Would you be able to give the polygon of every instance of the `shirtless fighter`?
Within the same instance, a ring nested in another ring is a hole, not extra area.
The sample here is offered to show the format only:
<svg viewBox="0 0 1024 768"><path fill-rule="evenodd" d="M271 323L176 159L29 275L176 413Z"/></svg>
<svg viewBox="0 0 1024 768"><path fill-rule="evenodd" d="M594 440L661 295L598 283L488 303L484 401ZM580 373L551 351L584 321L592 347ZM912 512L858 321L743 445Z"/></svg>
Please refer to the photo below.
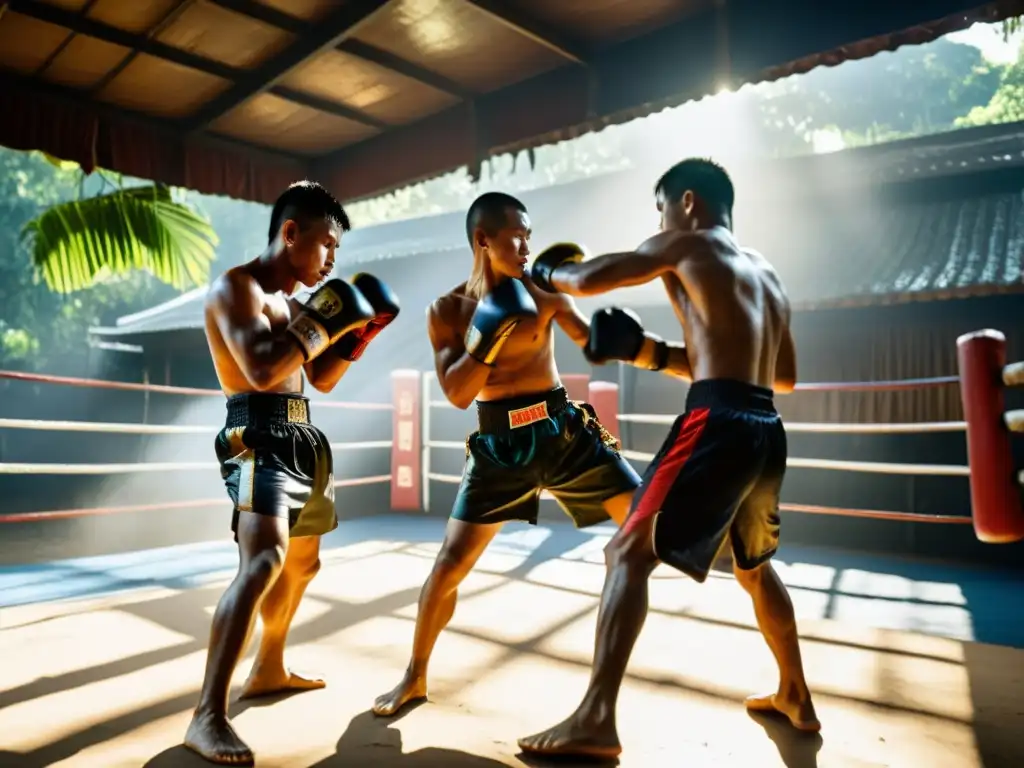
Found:
<svg viewBox="0 0 1024 768"><path fill-rule="evenodd" d="M268 248L253 261L228 270L211 285L205 307L205 331L219 380L227 399L226 425L214 441L221 472L234 508L232 526L240 553L239 572L220 600L213 618L206 670L200 700L185 737L185 745L213 763L251 766L255 757L233 729L226 714L231 676L252 632L258 610L263 621L262 643L241 696L252 697L284 691L323 688L324 680L290 673L284 662L284 647L289 628L306 587L318 570L320 537L336 528L332 456L326 436L310 423L309 400L302 395L302 373L317 391L330 392L373 337L398 315L398 300L383 282L362 273L349 282L329 279L302 304L289 296L301 285L313 289L330 275L343 232L351 228L344 209L325 188L310 182L297 182L282 194L272 209Z"/></svg>
<svg viewBox="0 0 1024 768"><path fill-rule="evenodd" d="M634 314L617 308L601 310L592 319L587 355L595 363L620 360L692 381L684 414L677 418L656 458L649 465L626 522L605 549L608 569L599 616L591 684L574 714L554 728L518 741L524 752L609 758L621 753L615 718L617 697L631 651L647 615L649 575L661 561L703 583L720 549L730 540L736 579L752 598L758 625L777 662L781 677L777 693L746 699L749 710L781 712L798 729L815 732L820 728L803 672L793 608L787 590L769 562L777 550L780 524L778 501L787 459L786 432L773 403L773 392L792 392L796 376L789 301L778 274L759 253L739 246L731 230L734 190L726 171L708 160L688 159L671 168L655 186L663 230L631 252L606 255L588 261L568 247L537 260L532 272L535 285L581 297L661 278L683 328L685 345L667 343L645 332Z"/></svg>
<svg viewBox="0 0 1024 768"><path fill-rule="evenodd" d="M383 716L395 714L405 703L426 697L428 661L439 634L453 616L458 587L505 521L516 520L537 524L540 492L548 489L579 528L612 519L621 524L641 478L619 454L616 440L600 425L591 406L569 401L560 381L554 359L553 326L555 322L581 347L589 337L588 322L568 296L538 290L525 273L532 225L523 203L502 193L486 193L473 203L467 215L467 234L473 249L474 264L469 280L434 302L428 309L428 333L434 350L436 373L447 399L462 410L476 399L479 429L467 439L467 462L441 550L421 593L410 663L399 686L377 698L372 711Z"/></svg>

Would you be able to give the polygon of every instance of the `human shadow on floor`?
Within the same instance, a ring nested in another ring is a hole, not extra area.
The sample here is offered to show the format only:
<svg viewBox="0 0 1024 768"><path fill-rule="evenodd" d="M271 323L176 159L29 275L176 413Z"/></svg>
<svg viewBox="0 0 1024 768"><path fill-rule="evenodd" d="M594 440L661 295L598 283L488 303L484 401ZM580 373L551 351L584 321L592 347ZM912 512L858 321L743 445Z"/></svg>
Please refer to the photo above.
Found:
<svg viewBox="0 0 1024 768"><path fill-rule="evenodd" d="M1020 650L990 645L971 643L963 645L964 661L969 683L972 715L970 720L981 765L987 768L1013 768L1024 765L1024 741L1018 736L1024 725L1024 666Z"/></svg>
<svg viewBox="0 0 1024 768"><path fill-rule="evenodd" d="M575 756L542 756L520 752L515 756L530 768L563 768L574 767L601 768L613 768L621 763L618 758L591 758Z"/></svg>
<svg viewBox="0 0 1024 768"><path fill-rule="evenodd" d="M0 750L0 766L7 768L41 768L44 764L35 760L28 755L20 753Z"/></svg>
<svg viewBox="0 0 1024 768"><path fill-rule="evenodd" d="M448 748L430 747L407 753L403 752L402 734L394 725L417 707L409 707L397 716L385 719L377 717L369 710L354 717L338 741L335 754L313 764L309 768L405 768L507 768L507 763Z"/></svg>
<svg viewBox="0 0 1024 768"><path fill-rule="evenodd" d="M787 768L818 768L818 755L823 745L823 739L819 733L806 733L793 728L783 716L770 713L747 711L748 716L762 727L776 747L783 762Z"/></svg>

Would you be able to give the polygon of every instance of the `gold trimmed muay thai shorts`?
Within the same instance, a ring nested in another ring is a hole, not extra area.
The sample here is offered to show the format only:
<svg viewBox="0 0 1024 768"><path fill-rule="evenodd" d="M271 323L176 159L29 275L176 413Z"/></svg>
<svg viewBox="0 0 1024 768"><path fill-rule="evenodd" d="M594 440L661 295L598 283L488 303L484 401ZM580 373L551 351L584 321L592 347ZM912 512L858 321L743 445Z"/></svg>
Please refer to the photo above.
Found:
<svg viewBox="0 0 1024 768"><path fill-rule="evenodd" d="M215 449L226 490L233 504L232 529L236 536L240 512L284 518L288 520L290 537L323 535L335 529L338 523L335 507L332 453L326 436L310 423L309 398L296 394L254 393L234 395L228 399L225 425L215 439Z"/></svg>

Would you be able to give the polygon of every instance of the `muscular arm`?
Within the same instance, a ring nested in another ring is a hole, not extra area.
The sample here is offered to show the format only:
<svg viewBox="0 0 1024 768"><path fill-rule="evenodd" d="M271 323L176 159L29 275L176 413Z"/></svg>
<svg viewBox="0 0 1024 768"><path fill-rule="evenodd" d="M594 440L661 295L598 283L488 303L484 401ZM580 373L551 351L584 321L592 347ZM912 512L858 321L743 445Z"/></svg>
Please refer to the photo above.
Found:
<svg viewBox="0 0 1024 768"><path fill-rule="evenodd" d="M427 312L428 335L434 350L435 368L440 385L447 399L457 408L466 410L486 384L490 368L466 353L463 339L457 330L455 313L443 297L431 305Z"/></svg>
<svg viewBox="0 0 1024 768"><path fill-rule="evenodd" d="M312 361L304 364L303 368L307 379L313 388L323 393L331 392L347 371L351 362L338 356L337 347L331 347Z"/></svg>
<svg viewBox="0 0 1024 768"><path fill-rule="evenodd" d="M567 263L556 268L551 275L552 286L558 291L575 296L585 296L603 293L619 288L643 284L663 275L675 267L679 257L677 249L669 246L678 244L681 237L678 233L664 232L646 240L634 251L608 254L577 263Z"/></svg>
<svg viewBox="0 0 1024 768"><path fill-rule="evenodd" d="M687 350L684 344L671 342L666 342L668 349L668 354L666 366L660 372L660 373L691 382L693 377Z"/></svg>
<svg viewBox="0 0 1024 768"><path fill-rule="evenodd" d="M774 392L781 394L788 394L793 392L797 381L795 344L787 321L779 348L775 371Z"/></svg>
<svg viewBox="0 0 1024 768"><path fill-rule="evenodd" d="M208 298L208 308L212 313L225 344L248 381L258 391L270 389L292 374L303 365L304 359L301 349L292 336L284 331L276 334L271 331L269 322L263 313L263 301L256 283L247 276L229 273L219 281Z"/></svg>
<svg viewBox="0 0 1024 768"><path fill-rule="evenodd" d="M306 378L314 389L323 393L330 393L344 375L352 362L339 357L336 348L332 346L312 361L304 363L303 368ZM295 298L288 298L288 305L292 319L303 310L303 304Z"/></svg>
<svg viewBox="0 0 1024 768"><path fill-rule="evenodd" d="M554 316L557 323L571 340L579 347L585 348L589 340L590 326L589 320L580 312L575 303L569 296L563 294L559 296L561 303Z"/></svg>

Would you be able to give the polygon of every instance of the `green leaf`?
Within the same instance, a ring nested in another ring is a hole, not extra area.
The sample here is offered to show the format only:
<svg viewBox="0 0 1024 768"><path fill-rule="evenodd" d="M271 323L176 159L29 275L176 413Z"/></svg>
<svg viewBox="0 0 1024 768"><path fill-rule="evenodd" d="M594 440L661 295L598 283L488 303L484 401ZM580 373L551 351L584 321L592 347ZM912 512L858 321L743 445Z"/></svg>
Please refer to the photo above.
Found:
<svg viewBox="0 0 1024 768"><path fill-rule="evenodd" d="M68 293L89 287L110 276L137 270L149 271L158 279L182 291L207 282L219 240L210 223L187 206L173 201L169 189L161 184L119 190L103 195L56 205L25 224L20 238L30 249L35 269L52 291Z"/></svg>

